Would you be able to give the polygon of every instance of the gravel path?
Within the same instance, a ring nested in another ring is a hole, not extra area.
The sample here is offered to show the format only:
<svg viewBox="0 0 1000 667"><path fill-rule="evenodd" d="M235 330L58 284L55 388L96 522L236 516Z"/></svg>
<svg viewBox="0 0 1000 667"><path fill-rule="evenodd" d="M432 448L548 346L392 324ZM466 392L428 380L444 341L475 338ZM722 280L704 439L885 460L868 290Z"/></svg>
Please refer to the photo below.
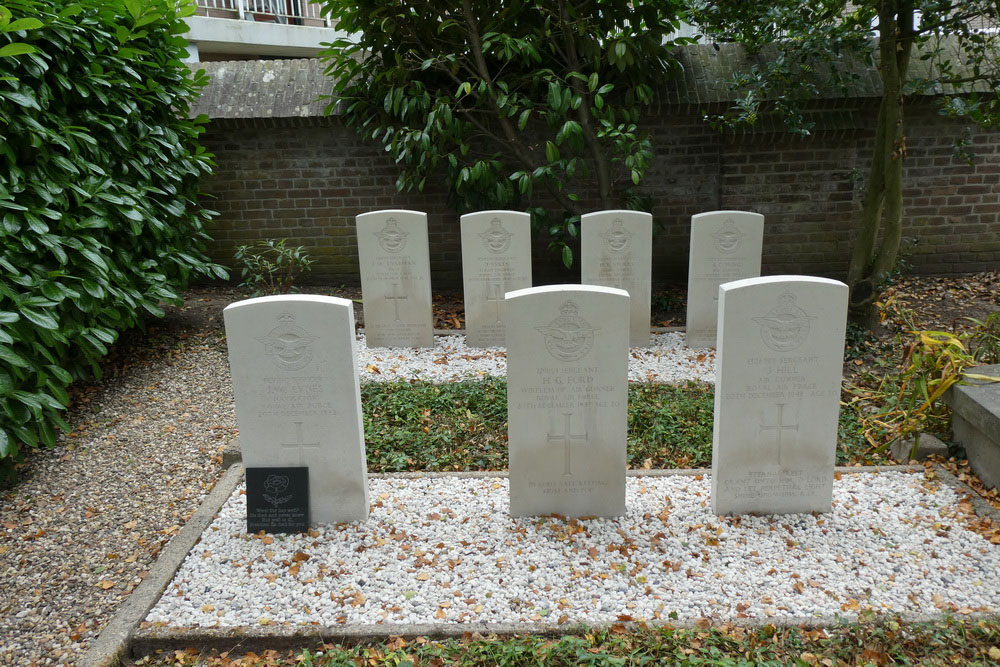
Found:
<svg viewBox="0 0 1000 667"><path fill-rule="evenodd" d="M632 477L627 481L627 516L617 519L509 518L507 479L455 477L371 480L372 512L367 522L318 526L308 534L281 536L247 535L245 494L238 487L146 619L153 627L218 628L300 625L515 623L538 622L604 624L624 620L712 620L854 618L863 611L917 615L1000 611L1000 547L962 526L958 494L949 487L926 481L922 473L885 472L844 474L834 483L833 512L772 517L718 517L711 513L709 476Z"/></svg>
<svg viewBox="0 0 1000 667"><path fill-rule="evenodd" d="M83 391L70 417L73 429L56 449L35 453L18 486L2 495L0 517L0 664L74 664L128 595L137 586L165 544L193 512L222 474L220 450L236 431L225 352L213 336L193 337L174 349L133 361L130 372Z"/></svg>
<svg viewBox="0 0 1000 667"><path fill-rule="evenodd" d="M222 474L221 449L237 433L226 350L217 328L191 332L158 323L169 334L164 342L144 342L125 352L132 355L117 375L97 384L80 388L68 418L73 430L62 436L58 448L34 453L17 487L2 494L0 522L0 665L74 664L153 563L163 547L189 517ZM504 351L465 348L463 336L438 336L439 347L422 351L360 347L363 382L419 377L433 381L505 374ZM654 335L656 347L633 351L629 376L637 381L675 381L712 378L714 355L685 350L679 333Z"/></svg>

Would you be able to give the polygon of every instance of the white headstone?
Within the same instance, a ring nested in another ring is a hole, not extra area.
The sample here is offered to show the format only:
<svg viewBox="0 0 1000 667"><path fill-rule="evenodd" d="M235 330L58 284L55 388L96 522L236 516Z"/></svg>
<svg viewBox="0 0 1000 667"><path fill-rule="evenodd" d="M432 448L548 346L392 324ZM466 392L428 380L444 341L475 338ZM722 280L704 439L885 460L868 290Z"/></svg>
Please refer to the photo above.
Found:
<svg viewBox="0 0 1000 667"><path fill-rule="evenodd" d="M692 215L687 296L686 339L688 347L699 348L714 347L716 343L718 300L718 287L723 283L760 276L764 216L756 213L737 211L715 211Z"/></svg>
<svg viewBox="0 0 1000 667"><path fill-rule="evenodd" d="M367 519L369 508L366 459L360 399L353 306L350 300L325 296L291 295L254 298L226 306L224 315L243 462L246 467L277 466L308 466L311 516L318 523L342 522Z"/></svg>
<svg viewBox="0 0 1000 667"><path fill-rule="evenodd" d="M401 210L383 210L358 215L356 219L366 341L368 347L434 347L427 217L425 213Z"/></svg>
<svg viewBox="0 0 1000 667"><path fill-rule="evenodd" d="M581 217L581 282L585 284L613 287L627 291L630 296L629 329L629 345L635 347L649 346L651 295L652 225L652 214L628 210L609 210L586 214Z"/></svg>
<svg viewBox="0 0 1000 667"><path fill-rule="evenodd" d="M510 515L531 516L555 513L575 517L588 516L615 517L625 513L625 486L628 340L626 328L616 325L629 315L629 296L624 290L597 286L559 285L521 290L507 294L507 345Z"/></svg>
<svg viewBox="0 0 1000 667"><path fill-rule="evenodd" d="M717 355L712 466L712 509L719 514L828 512L831 506L848 298L848 287L839 281L805 276L776 276L729 282L720 287L718 351Z"/></svg>
<svg viewBox="0 0 1000 667"><path fill-rule="evenodd" d="M467 345L474 347L503 347L505 343L505 292L532 287L531 259L530 215L522 212L497 210L464 214L461 218L462 256L465 316Z"/></svg>

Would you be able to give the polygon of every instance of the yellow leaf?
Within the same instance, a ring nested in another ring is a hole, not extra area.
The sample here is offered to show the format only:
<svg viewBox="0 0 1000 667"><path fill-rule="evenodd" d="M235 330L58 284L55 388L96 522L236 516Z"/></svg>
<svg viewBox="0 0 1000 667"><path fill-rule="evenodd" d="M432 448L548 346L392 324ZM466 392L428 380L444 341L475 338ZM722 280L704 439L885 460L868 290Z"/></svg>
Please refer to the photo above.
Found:
<svg viewBox="0 0 1000 667"><path fill-rule="evenodd" d="M988 651L989 656L992 660L996 660L1000 661L1000 648L993 646Z"/></svg>
<svg viewBox="0 0 1000 667"><path fill-rule="evenodd" d="M113 581L105 579L97 584L97 586L105 590L107 590L111 588L115 585Z"/></svg>
<svg viewBox="0 0 1000 667"><path fill-rule="evenodd" d="M417 575L416 579L420 581L426 581L430 579L430 575L427 573L421 573Z"/></svg>

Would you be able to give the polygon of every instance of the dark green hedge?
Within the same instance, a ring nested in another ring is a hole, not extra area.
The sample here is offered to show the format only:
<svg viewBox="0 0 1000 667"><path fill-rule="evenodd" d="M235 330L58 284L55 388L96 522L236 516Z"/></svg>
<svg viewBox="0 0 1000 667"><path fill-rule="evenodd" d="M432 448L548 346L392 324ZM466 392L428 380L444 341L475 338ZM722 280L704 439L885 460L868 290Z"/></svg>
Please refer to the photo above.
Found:
<svg viewBox="0 0 1000 667"><path fill-rule="evenodd" d="M0 477L9 474L27 446L54 445L57 427L66 428L59 414L69 402L67 387L73 380L100 373L98 362L121 331L140 323L143 312L162 316L161 302L179 303L179 293L193 275L227 277L224 268L211 264L204 254L204 224L213 213L197 206L199 181L214 165L197 141L204 120L188 121L189 106L207 80L202 72L193 77L184 63L183 16L193 13L193 5L165 0L84 0L71 4L58 0L7 0L0 14L0 338Z"/></svg>

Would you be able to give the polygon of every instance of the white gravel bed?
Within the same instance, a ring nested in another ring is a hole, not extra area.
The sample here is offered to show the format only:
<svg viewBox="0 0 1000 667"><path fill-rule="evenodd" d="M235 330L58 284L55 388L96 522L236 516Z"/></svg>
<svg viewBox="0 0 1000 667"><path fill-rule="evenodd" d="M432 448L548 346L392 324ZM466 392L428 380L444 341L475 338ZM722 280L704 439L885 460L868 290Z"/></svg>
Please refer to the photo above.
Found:
<svg viewBox="0 0 1000 667"><path fill-rule="evenodd" d="M370 480L372 512L367 522L320 526L306 535L246 535L244 494L238 488L145 620L153 625L180 628L316 624L324 625L399 623L605 623L632 620L786 618L855 617L864 610L912 614L996 612L1000 609L1000 548L962 526L958 494L918 473L843 474L834 484L833 513L721 519L710 512L708 476L634 477L627 481L627 516L620 519L509 518L507 479L458 477Z"/></svg>
<svg viewBox="0 0 1000 667"><path fill-rule="evenodd" d="M435 347L423 349L403 348L367 348L364 334L358 334L360 381L391 381L415 379L436 382L444 382L488 376L506 376L506 351L501 348L475 348L465 346L465 336L460 334L435 336ZM684 334L680 332L651 334L651 346L646 348L631 348L629 363L629 380L635 382L652 382L678 384L691 379L714 383L715 373L715 350L692 350L684 345Z"/></svg>

